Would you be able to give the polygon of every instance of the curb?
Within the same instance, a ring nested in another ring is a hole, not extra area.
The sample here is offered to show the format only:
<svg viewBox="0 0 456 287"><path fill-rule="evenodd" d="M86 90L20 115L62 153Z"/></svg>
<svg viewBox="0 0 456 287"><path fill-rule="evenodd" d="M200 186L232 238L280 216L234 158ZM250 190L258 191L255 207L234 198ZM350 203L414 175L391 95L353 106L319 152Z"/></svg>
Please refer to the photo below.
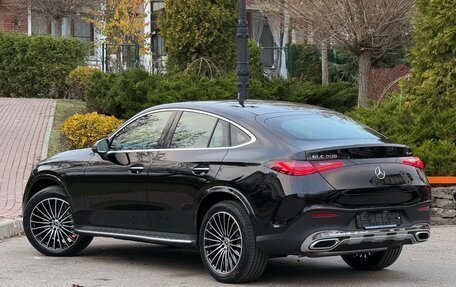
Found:
<svg viewBox="0 0 456 287"><path fill-rule="evenodd" d="M47 158L48 156L49 142L50 142L51 133L54 121L56 106L56 101L54 100L52 105L51 112L50 112L47 125L44 139L43 144L40 161L41 160L43 160Z"/></svg>
<svg viewBox="0 0 456 287"><path fill-rule="evenodd" d="M0 221L0 242L2 241L6 238L17 236L19 234L23 232L23 220L20 216L20 218L14 219L4 219Z"/></svg>

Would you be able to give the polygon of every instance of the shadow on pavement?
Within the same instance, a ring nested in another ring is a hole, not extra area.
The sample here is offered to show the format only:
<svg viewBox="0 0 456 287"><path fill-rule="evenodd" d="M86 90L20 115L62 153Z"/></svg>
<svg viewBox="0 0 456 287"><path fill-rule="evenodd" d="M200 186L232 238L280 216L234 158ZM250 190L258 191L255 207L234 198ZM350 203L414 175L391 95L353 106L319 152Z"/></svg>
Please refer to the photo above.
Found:
<svg viewBox="0 0 456 287"><path fill-rule="evenodd" d="M372 272L355 271L344 264L342 260L338 257L314 259L310 258L299 258L295 256L270 259L269 264L264 274L258 281L248 284L252 286L261 285L273 285L286 283L286 285L301 285L305 282L309 286L349 285L355 284L366 284L387 278L401 281L401 277L405 277L410 274L395 270L394 265L389 269ZM106 261L107 266L111 264L123 264L128 263L129 267L138 268L151 268L168 272L173 277L191 277L195 276L213 280L204 268L199 253L195 251L151 244L135 243L119 241L119 244L105 244L90 247L80 255L99 261Z"/></svg>

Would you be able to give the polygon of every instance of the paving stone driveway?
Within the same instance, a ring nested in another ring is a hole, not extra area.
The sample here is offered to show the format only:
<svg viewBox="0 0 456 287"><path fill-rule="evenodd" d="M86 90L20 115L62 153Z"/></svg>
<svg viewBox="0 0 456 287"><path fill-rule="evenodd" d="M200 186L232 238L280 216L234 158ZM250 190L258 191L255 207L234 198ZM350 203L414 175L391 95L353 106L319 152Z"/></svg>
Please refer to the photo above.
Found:
<svg viewBox="0 0 456 287"><path fill-rule="evenodd" d="M9 218L13 219L21 215L21 205L23 192L33 166L37 162L41 159L43 152L43 146L51 117L55 109L55 100L47 99L32 99L0 98L0 220Z"/></svg>

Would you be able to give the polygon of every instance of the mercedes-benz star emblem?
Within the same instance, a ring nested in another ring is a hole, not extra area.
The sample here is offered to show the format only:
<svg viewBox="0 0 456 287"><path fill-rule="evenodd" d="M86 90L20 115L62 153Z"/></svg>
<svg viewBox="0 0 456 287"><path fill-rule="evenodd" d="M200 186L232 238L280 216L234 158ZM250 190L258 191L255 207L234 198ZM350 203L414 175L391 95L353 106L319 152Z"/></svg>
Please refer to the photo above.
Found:
<svg viewBox="0 0 456 287"><path fill-rule="evenodd" d="M375 174L377 177L378 178L381 180L383 180L386 176L386 171L383 170L379 167L378 166L375 170Z"/></svg>

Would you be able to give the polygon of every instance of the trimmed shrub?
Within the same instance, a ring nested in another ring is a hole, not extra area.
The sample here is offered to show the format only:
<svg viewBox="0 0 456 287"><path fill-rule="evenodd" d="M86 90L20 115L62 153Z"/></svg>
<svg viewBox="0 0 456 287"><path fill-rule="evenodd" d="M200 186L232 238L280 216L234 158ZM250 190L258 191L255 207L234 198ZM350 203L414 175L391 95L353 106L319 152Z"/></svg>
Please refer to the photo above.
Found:
<svg viewBox="0 0 456 287"><path fill-rule="evenodd" d="M190 75L180 74L158 75L151 75L141 70L129 70L118 74L102 74L93 76L88 86L87 93L88 107L101 113L114 115L119 118L128 118L148 107L165 103L202 100L221 100L236 99L237 91L237 79L235 75L229 75L212 79ZM265 80L260 81L252 79L250 83L250 98L255 99L290 101L321 106L344 112L349 110L356 105L357 97L357 88L347 83L335 83L325 87L309 82L303 82L296 79L285 80L277 77L271 81Z"/></svg>
<svg viewBox="0 0 456 287"><path fill-rule="evenodd" d="M113 116L107 116L93 112L95 113L83 114L77 114L67 119L61 127L61 132L68 142L71 149L77 149L91 147L96 141L107 137L119 127L124 122L117 119Z"/></svg>
<svg viewBox="0 0 456 287"><path fill-rule="evenodd" d="M68 77L66 79L66 83L68 86L69 99L75 99L82 100L86 99L85 94L90 79L93 75L98 74L104 73L99 69L92 67L78 67L69 73Z"/></svg>
<svg viewBox="0 0 456 287"><path fill-rule="evenodd" d="M151 75L144 71L139 69L132 69L122 73L97 75L91 78L91 82L88 87L88 92L87 96L89 109L97 111L106 114L114 115L119 118L129 118L145 108L165 103L185 101L206 100L231 99L236 98L236 77L233 75L211 79L190 74Z"/></svg>
<svg viewBox="0 0 456 287"><path fill-rule="evenodd" d="M421 158L425 164L425 169L428 175L456 175L456 112L450 110L434 113L429 109L420 105L415 96L405 95L391 94L384 103L367 109L363 108L359 108L347 114L348 115L382 133L395 142L406 144L412 147L415 154Z"/></svg>
<svg viewBox="0 0 456 287"><path fill-rule="evenodd" d="M250 78L252 79L263 80L264 76L263 65L261 61L261 48L259 44L256 41L249 39L248 46L249 44L249 62Z"/></svg>
<svg viewBox="0 0 456 287"><path fill-rule="evenodd" d="M161 33L166 41L166 50L168 57L167 66L169 71L184 71L188 65L198 59L203 58L209 59L222 67L227 71L231 71L235 68L236 60L236 48L235 44L236 30L236 24L238 20L237 6L238 0L192 0L180 1L166 0L164 12L158 18Z"/></svg>
<svg viewBox="0 0 456 287"><path fill-rule="evenodd" d="M315 45L293 44L290 47L291 51L292 63L292 76L298 78L303 81L308 81L317 83L321 82L322 73L321 68L321 59L320 52L319 48Z"/></svg>
<svg viewBox="0 0 456 287"><path fill-rule="evenodd" d="M330 47L328 55L329 64L329 68L330 82L335 82L344 81L354 83L358 82L359 67L358 66L358 59L344 47L335 45Z"/></svg>
<svg viewBox="0 0 456 287"><path fill-rule="evenodd" d="M0 33L0 96L7 97L42 97L62 98L65 96L66 86L65 79L71 71L83 63L88 54L89 48L87 44L75 38L55 38L48 36L29 36L20 34L8 33Z"/></svg>

